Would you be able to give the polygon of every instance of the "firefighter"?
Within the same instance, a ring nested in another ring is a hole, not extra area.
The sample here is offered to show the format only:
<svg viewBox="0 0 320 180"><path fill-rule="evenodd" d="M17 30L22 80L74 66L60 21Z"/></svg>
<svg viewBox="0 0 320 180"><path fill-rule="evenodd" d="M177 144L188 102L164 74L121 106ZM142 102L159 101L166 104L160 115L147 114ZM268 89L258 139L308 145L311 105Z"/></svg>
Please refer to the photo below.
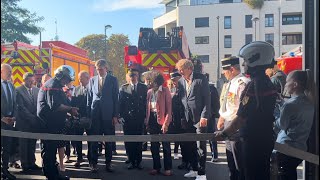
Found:
<svg viewBox="0 0 320 180"><path fill-rule="evenodd" d="M66 105L68 104L67 98L62 88L66 85L73 81L75 77L75 73L72 67L67 65L62 65L55 70L55 76L44 84L39 91L37 107L37 116L43 121L46 126L43 132L47 133L58 134L64 128L68 113L72 116L78 116L78 108ZM50 180L68 180L70 177L60 175L57 167L56 160L56 154L59 141L47 140L43 140L42 152L41 153L43 160L43 171L45 176Z"/></svg>
<svg viewBox="0 0 320 180"><path fill-rule="evenodd" d="M274 49L272 45L266 42L260 41L255 41L242 47L239 54L244 60L243 66L246 74L250 75L251 81L246 86L241 96L237 115L230 125L223 130L215 133L215 139L219 141L229 139L231 135L235 133L240 128L241 147L242 146L241 156L243 160L245 179L248 180L270 180L270 157L274 146L273 125L275 119L273 114L277 96L277 91L269 78L265 73L265 71L272 63L274 56Z"/></svg>

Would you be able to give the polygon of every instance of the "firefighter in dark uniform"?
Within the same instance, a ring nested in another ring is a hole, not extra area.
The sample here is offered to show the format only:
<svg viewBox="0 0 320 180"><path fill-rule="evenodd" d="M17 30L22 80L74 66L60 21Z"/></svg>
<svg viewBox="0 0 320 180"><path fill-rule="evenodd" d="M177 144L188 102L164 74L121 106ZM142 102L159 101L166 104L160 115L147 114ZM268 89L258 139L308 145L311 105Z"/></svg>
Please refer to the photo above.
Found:
<svg viewBox="0 0 320 180"><path fill-rule="evenodd" d="M277 96L277 91L269 78L265 73L265 71L271 64L275 55L273 46L267 42L255 41L242 47L239 54L244 60L243 66L246 74L250 75L251 81L246 86L240 98L240 103L237 115L230 125L223 130L215 133L216 140L220 140L227 139L239 129L240 129L240 135L242 147L241 155L242 155L245 179L248 180L270 180L270 157L274 146L273 125L275 119L273 114Z"/></svg>
<svg viewBox="0 0 320 180"><path fill-rule="evenodd" d="M139 77L139 72L135 69L130 69L128 73L129 78L129 82L121 87L119 96L120 112L120 116L124 119L123 128L125 135L142 135L143 133L144 121L146 117L146 102L147 102L146 98L148 89L146 85L143 84L138 81ZM142 158L142 142L126 142L125 144L128 157L130 163L127 169L132 169L136 168L139 169L143 169L141 164Z"/></svg>
<svg viewBox="0 0 320 180"><path fill-rule="evenodd" d="M78 116L78 108L66 105L68 104L67 98L62 88L67 84L74 80L75 76L75 73L72 67L67 65L63 65L55 70L55 76L51 79L46 82L41 88L38 95L37 111L37 115L42 121L45 125L43 132L45 133L58 134L64 128L68 113L72 116ZM59 141L47 140L43 140L42 152L41 153L43 160L43 171L48 180L68 180L70 177L60 175L57 168L56 159L57 146Z"/></svg>

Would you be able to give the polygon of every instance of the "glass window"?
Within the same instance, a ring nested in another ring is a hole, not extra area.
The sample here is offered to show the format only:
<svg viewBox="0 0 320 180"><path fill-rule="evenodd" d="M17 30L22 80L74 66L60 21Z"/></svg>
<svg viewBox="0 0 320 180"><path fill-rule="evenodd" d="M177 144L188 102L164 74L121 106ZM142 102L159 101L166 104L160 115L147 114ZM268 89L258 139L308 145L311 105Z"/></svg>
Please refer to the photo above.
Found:
<svg viewBox="0 0 320 180"><path fill-rule="evenodd" d="M252 17L254 16L250 15L246 15L245 18L245 28L252 28Z"/></svg>
<svg viewBox="0 0 320 180"><path fill-rule="evenodd" d="M232 48L232 40L231 35L225 35L224 38L224 48Z"/></svg>
<svg viewBox="0 0 320 180"><path fill-rule="evenodd" d="M302 14L297 14L293 15L283 15L282 18L282 25L287 25L298 24L302 24Z"/></svg>
<svg viewBox="0 0 320 180"><path fill-rule="evenodd" d="M225 54L224 57L225 58L231 57L233 55L231 54Z"/></svg>
<svg viewBox="0 0 320 180"><path fill-rule="evenodd" d="M282 44L285 45L298 44L302 44L302 33L299 33L295 34L283 34L282 37Z"/></svg>
<svg viewBox="0 0 320 180"><path fill-rule="evenodd" d="M265 17L265 27L274 27L274 15L272 14L266 14Z"/></svg>
<svg viewBox="0 0 320 180"><path fill-rule="evenodd" d="M253 41L253 35L251 34L246 34L245 37L245 44L248 44Z"/></svg>
<svg viewBox="0 0 320 180"><path fill-rule="evenodd" d="M231 29L231 16L225 16L224 19L224 29Z"/></svg>
<svg viewBox="0 0 320 180"><path fill-rule="evenodd" d="M274 45L274 34L272 33L268 34L265 34L265 41L273 45Z"/></svg>
<svg viewBox="0 0 320 180"><path fill-rule="evenodd" d="M158 28L158 36L161 37L165 37L165 28Z"/></svg>
<svg viewBox="0 0 320 180"><path fill-rule="evenodd" d="M209 63L209 55L199 55L196 57L200 60L201 60L202 63Z"/></svg>
<svg viewBox="0 0 320 180"><path fill-rule="evenodd" d="M202 17L200 18L195 18L195 25L196 29L198 27L209 27L209 17Z"/></svg>
<svg viewBox="0 0 320 180"><path fill-rule="evenodd" d="M209 44L209 36L198 36L200 37L195 37L195 44Z"/></svg>

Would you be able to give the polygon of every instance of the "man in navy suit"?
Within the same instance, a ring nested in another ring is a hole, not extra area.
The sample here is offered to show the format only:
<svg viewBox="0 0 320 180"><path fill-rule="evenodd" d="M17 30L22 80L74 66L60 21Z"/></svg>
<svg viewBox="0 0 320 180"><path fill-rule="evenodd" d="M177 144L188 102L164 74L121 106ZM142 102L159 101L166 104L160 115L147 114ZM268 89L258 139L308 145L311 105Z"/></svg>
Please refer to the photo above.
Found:
<svg viewBox="0 0 320 180"><path fill-rule="evenodd" d="M109 74L106 60L100 59L95 64L98 75L91 78L89 82L88 92L87 99L87 116L92 119L92 126L88 131L88 135L115 135L115 125L118 121L118 99L119 89L118 82L117 78ZM89 142L89 148L88 157L90 168L93 173L97 172L98 152L98 142ZM114 170L111 165L112 155L112 142L105 142L105 154L106 172L113 172Z"/></svg>
<svg viewBox="0 0 320 180"><path fill-rule="evenodd" d="M207 132L207 123L210 118L210 108L211 104L210 99L210 95L208 79L202 74L194 72L194 66L191 60L182 59L175 65L182 77L178 82L179 92L181 96L181 100L183 105L185 109L185 114L186 120L182 120L181 123L182 129L187 133L198 133L198 134ZM196 180L206 180L205 170L206 158L206 141L200 141L196 142L185 142L181 144L186 150L187 161L191 163L192 169L189 173L185 174L184 177L196 177ZM198 162L200 166L198 168Z"/></svg>

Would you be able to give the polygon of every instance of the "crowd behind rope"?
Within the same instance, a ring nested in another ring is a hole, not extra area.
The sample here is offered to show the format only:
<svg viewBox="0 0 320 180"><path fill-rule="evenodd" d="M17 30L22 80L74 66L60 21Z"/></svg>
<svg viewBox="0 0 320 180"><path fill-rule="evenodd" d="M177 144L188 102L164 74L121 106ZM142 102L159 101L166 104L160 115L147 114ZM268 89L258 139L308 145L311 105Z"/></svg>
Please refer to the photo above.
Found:
<svg viewBox="0 0 320 180"><path fill-rule="evenodd" d="M106 60L98 60L95 64L98 75L90 78L88 72L82 70L78 75L80 85L76 87L71 85L75 78L75 73L71 66L64 65L55 70L54 77L43 75L40 89L35 86L35 75L26 72L23 76L24 83L15 89L11 81L12 69L9 64L1 64L1 129L59 134L84 135L115 135L115 124L121 123L125 135L160 134L203 133L214 132L215 136L210 142L212 162L219 161L216 141L225 141L230 180L270 180L270 162L278 166L276 174L282 180L297 179L296 169L302 160L273 151L274 141L307 151L306 143L312 126L314 110L313 100L314 90L313 81L309 71L293 71L287 76L275 67L273 46L266 42L256 41L242 47L238 57L230 57L221 60L224 79L220 79L217 88L210 82L208 76L194 70L193 62L182 58L176 65L176 71L170 74L171 79L166 83L161 72L151 70L142 74L144 82L140 82L140 72L136 69L130 69L126 75L126 84L119 86L117 78L108 73L109 67ZM43 167L36 165L35 152L36 140L1 136L2 158L2 179L17 179L9 170L9 165L22 169L21 173L28 174L41 169L48 180L69 179L69 177L60 175L60 171L65 171L65 157L68 164L71 151L70 142L64 141L41 140ZM182 159L179 169L188 170L184 177L199 180L207 180L206 171L207 141L197 142L175 142L173 158L179 159L178 150L180 146ZM153 164L149 173L152 177L158 175L170 176L174 175L170 142L151 142L151 151ZM107 142L88 142L87 157L92 174L98 172L98 157L103 145L105 149L105 172L117 173L112 164L112 157L116 152L115 143ZM125 142L128 169L143 169L142 151L146 149L147 143L135 142ZM78 159L74 166L79 169L85 160L82 151L82 142L71 142ZM163 163L161 163L160 146L162 146ZM22 165L17 164L16 154ZM56 156L57 152L60 158L57 163ZM244 72L239 71L242 64ZM240 58L245 62L240 64Z"/></svg>

